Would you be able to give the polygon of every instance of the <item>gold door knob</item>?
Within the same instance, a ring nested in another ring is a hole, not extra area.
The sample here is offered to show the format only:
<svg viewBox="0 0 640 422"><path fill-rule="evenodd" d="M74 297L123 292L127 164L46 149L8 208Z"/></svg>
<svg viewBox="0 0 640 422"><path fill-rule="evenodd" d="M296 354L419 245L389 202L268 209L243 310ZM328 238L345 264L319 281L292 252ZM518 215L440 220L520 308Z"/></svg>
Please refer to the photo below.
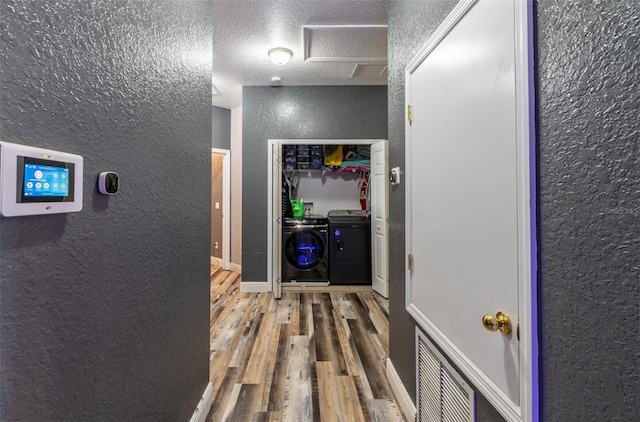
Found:
<svg viewBox="0 0 640 422"><path fill-rule="evenodd" d="M482 319L482 323L485 329L493 332L499 330L506 335L510 333L512 329L512 324L510 319L508 315L500 311L494 316L490 314L484 315Z"/></svg>

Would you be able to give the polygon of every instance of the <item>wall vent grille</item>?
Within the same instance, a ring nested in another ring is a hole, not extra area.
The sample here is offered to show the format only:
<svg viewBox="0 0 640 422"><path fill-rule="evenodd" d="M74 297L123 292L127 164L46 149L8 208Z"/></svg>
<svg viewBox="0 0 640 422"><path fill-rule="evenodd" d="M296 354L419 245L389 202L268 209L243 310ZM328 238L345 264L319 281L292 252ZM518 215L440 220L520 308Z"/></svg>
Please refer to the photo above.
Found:
<svg viewBox="0 0 640 422"><path fill-rule="evenodd" d="M475 422L475 393L470 387L453 368L421 331L416 330L417 355L417 370L418 390L417 421L422 422Z"/></svg>

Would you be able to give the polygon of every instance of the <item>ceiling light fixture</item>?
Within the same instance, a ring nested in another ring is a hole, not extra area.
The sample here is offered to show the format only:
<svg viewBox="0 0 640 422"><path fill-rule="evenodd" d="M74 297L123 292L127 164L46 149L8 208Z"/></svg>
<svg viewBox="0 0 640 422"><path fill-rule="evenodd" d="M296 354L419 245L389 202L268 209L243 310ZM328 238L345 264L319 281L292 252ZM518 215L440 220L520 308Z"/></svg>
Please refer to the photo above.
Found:
<svg viewBox="0 0 640 422"><path fill-rule="evenodd" d="M268 54L274 64L281 65L287 64L292 55L292 51L286 48L279 47L269 50Z"/></svg>

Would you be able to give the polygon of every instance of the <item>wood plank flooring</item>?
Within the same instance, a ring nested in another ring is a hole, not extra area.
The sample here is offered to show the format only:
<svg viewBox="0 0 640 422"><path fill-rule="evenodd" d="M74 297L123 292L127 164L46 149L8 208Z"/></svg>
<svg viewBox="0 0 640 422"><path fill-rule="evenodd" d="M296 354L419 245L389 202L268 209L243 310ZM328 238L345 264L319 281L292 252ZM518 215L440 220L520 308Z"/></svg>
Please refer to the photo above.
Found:
<svg viewBox="0 0 640 422"><path fill-rule="evenodd" d="M270 293L242 293L239 288L240 276L232 272L219 270L211 276L211 295L210 380L213 385L214 399L212 408L207 418L208 422L229 421L377 421L392 422L404 420L392 392L385 374L385 365L388 354L388 301L371 291L327 291L323 292L287 291L279 301Z"/></svg>

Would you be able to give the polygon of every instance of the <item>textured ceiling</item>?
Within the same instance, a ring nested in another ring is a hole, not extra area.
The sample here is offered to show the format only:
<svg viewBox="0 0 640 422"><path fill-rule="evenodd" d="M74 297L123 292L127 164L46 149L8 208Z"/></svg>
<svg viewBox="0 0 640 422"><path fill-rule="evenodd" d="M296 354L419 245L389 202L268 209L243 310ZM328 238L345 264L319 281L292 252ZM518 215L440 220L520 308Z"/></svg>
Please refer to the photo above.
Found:
<svg viewBox="0 0 640 422"><path fill-rule="evenodd" d="M242 104L242 86L272 86L271 77L281 77L283 86L330 85L387 85L386 60L386 29L366 27L366 25L387 25L386 1L371 0L357 1L315 0L311 1L291 0L261 0L255 1L213 0L214 18L213 47L213 82L220 94L212 96L212 104L223 108L233 108ZM273 47L285 47L293 51L293 56L287 65L281 66L273 64L266 53ZM308 43L307 53L318 52L321 56L319 61L305 60L305 39L303 26L307 26ZM378 66L368 71L361 65ZM359 26L358 28L343 28L350 25ZM325 25L333 27L324 29L317 29Z"/></svg>

